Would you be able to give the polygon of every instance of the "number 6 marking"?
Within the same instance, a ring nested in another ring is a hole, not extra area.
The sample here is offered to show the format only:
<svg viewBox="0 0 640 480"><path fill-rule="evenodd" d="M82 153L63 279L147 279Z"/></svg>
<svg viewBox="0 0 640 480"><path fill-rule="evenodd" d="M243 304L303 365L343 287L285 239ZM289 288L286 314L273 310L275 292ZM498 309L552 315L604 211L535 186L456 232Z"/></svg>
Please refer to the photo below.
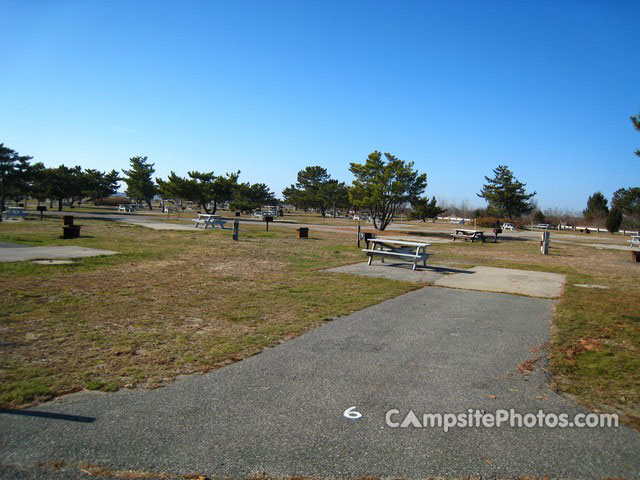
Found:
<svg viewBox="0 0 640 480"><path fill-rule="evenodd" d="M343 412L344 417L351 419L357 419L362 417L361 413L355 410L356 406L352 406Z"/></svg>

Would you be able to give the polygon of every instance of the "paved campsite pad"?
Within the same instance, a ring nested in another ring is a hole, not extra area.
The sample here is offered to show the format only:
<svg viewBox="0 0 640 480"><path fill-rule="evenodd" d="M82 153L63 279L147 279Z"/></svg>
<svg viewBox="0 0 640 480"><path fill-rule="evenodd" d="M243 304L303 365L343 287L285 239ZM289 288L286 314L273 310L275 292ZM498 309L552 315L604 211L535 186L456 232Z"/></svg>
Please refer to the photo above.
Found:
<svg viewBox="0 0 640 480"><path fill-rule="evenodd" d="M75 263L71 260L33 260L32 263L44 265L67 265Z"/></svg>
<svg viewBox="0 0 640 480"><path fill-rule="evenodd" d="M629 246L631 245L621 245L605 244L603 243L599 244L595 244L591 243L591 244L580 243L580 245L593 247L599 249L607 249L625 251L630 251L634 250Z"/></svg>
<svg viewBox="0 0 640 480"><path fill-rule="evenodd" d="M413 282L418 283L432 284L449 274L459 273L464 274L465 270L447 266L430 264L426 267L419 266L417 270L413 271L411 263L405 262L394 262L387 259L383 265L380 261L375 262L370 265L366 263L351 264L325 270L326 272L356 274L355 275L374 277Z"/></svg>
<svg viewBox="0 0 640 480"><path fill-rule="evenodd" d="M69 465L81 461L113 468L180 474L199 472L214 477L246 478L255 471L275 476L359 477L366 476L416 478L455 476L512 477L530 475L572 478L637 477L640 470L640 433L627 427L594 429L502 428L453 429L447 433L432 428L390 428L385 425L385 412L395 407L403 413L466 412L469 407L492 411L513 408L522 413L563 412L571 415L588 412L550 389L546 375L538 368L528 377L517 372L517 364L541 355L537 348L548 340L553 301L512 295L429 287L412 292L336 320L260 354L208 374L189 377L153 391L123 391L111 394L74 394L26 411L34 416L0 413L0 452L5 472L33 468L40 462L63 460ZM354 405L364 416L356 421L345 418L343 412Z"/></svg>
<svg viewBox="0 0 640 480"><path fill-rule="evenodd" d="M471 274L456 274L436 280L435 285L439 286L463 289L509 293L545 298L558 298L562 294L562 290L566 280L565 276L561 274L524 270L509 269L481 266L477 266L468 270Z"/></svg>
<svg viewBox="0 0 640 480"><path fill-rule="evenodd" d="M108 255L114 255L120 252L105 250L73 246L57 246L35 247L3 243L0 247L0 262L12 262L33 260L54 259L62 259L81 258Z"/></svg>
<svg viewBox="0 0 640 480"><path fill-rule="evenodd" d="M146 227L155 230L168 230L191 231L204 231L204 228L195 228L193 224L189 224L185 223L179 224L164 222L153 221L145 218L137 217L139 218L127 218L122 220L128 224Z"/></svg>
<svg viewBox="0 0 640 480"><path fill-rule="evenodd" d="M460 269L443 265L427 264L427 268L420 265L416 271L411 270L412 265L408 263L392 262L383 264L378 261L369 266L366 262L333 268L325 271L337 273L345 273L407 281L468 290L475 290L517 294L543 298L557 298L561 295L565 280L565 275L543 272L478 266L468 269Z"/></svg>

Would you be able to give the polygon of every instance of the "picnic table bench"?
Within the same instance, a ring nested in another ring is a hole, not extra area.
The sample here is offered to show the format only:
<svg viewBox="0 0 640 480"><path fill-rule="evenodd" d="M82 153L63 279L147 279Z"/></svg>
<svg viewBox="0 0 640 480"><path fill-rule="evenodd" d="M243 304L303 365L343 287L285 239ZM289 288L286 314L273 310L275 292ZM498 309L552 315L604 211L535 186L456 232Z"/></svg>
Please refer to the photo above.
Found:
<svg viewBox="0 0 640 480"><path fill-rule="evenodd" d="M425 248L432 244L417 242L379 238L372 238L367 240L367 248L363 249L369 258L368 265L371 265L372 261L374 255L380 255L382 263L384 263L384 257L389 256L398 258L406 258L413 262L413 266L412 270L416 270L417 262L422 261L425 267L427 259L434 254L426 252Z"/></svg>
<svg viewBox="0 0 640 480"><path fill-rule="evenodd" d="M462 229L456 229L454 234L451 234L453 241L459 238L467 241L471 241L472 243L476 240L481 240L483 243L485 240L484 232L482 231Z"/></svg>
<svg viewBox="0 0 640 480"><path fill-rule="evenodd" d="M3 212L3 216L6 221L15 217L24 218L22 219L26 218L27 214L27 213L23 207L7 207L7 209Z"/></svg>
<svg viewBox="0 0 640 480"><path fill-rule="evenodd" d="M120 204L119 203L117 212L121 212L134 213L136 210L136 206L132 204Z"/></svg>
<svg viewBox="0 0 640 480"><path fill-rule="evenodd" d="M195 228L197 228L199 224L203 224L205 231L208 227L215 228L215 225L219 225L221 229L225 229L224 225L226 221L221 219L220 215L204 214L198 214L197 218L192 220L194 223Z"/></svg>

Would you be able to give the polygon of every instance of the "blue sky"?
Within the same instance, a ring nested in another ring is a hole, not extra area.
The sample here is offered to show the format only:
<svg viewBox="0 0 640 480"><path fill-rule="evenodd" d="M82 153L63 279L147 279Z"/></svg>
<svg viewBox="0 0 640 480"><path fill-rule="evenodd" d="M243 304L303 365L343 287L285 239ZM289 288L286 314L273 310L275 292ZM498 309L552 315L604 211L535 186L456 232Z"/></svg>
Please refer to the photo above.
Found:
<svg viewBox="0 0 640 480"><path fill-rule="evenodd" d="M583 209L588 195L599 189L608 197L618 188L640 185L640 159L632 153L640 146L640 133L633 130L629 117L640 112L640 28L640 2L481 1L200 1L0 1L0 142L52 167L62 163L102 169L125 168L131 155L147 155L156 165L158 176L195 169L220 173L242 170L241 180L267 183L278 195L306 165L324 165L335 178L350 182L349 163L363 161L375 148L415 162L417 169L428 174L427 194L482 206L483 201L476 196L485 178L498 164L506 164L534 191L541 207Z"/></svg>

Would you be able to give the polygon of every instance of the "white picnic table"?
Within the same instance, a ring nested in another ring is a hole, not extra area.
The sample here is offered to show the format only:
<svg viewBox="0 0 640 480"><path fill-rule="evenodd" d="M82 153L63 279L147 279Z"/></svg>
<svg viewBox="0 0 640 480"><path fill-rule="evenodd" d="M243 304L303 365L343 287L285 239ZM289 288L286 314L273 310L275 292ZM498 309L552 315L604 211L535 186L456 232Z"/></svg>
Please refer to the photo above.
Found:
<svg viewBox="0 0 640 480"><path fill-rule="evenodd" d="M413 262L413 266L412 270L416 270L417 262L422 261L425 268L427 259L434 254L426 252L426 248L432 244L427 243L398 240L381 238L367 239L367 248L363 249L369 258L368 265L371 265L372 261L374 255L380 255L382 263L384 263L384 257L387 256L406 258Z"/></svg>
<svg viewBox="0 0 640 480"><path fill-rule="evenodd" d="M198 217L192 220L196 229L201 223L203 225L205 230L209 227L214 228L216 224L222 229L224 229L225 220L221 219L220 215L206 214L198 214Z"/></svg>
<svg viewBox="0 0 640 480"><path fill-rule="evenodd" d="M132 204L119 204L118 207L118 212L122 211L123 212L132 213L136 211L136 206Z"/></svg>
<svg viewBox="0 0 640 480"><path fill-rule="evenodd" d="M5 220L9 220L15 217L25 218L27 215L24 208L22 207L7 207L5 211L3 213L3 217Z"/></svg>
<svg viewBox="0 0 640 480"><path fill-rule="evenodd" d="M627 241L630 243L630 248L639 247L640 247L640 236L632 236L630 240Z"/></svg>
<svg viewBox="0 0 640 480"><path fill-rule="evenodd" d="M469 240L473 243L476 240L480 240L484 243L484 231L473 230L463 229L455 229L455 234L451 234L454 242L457 238L461 238L465 240L465 241Z"/></svg>

